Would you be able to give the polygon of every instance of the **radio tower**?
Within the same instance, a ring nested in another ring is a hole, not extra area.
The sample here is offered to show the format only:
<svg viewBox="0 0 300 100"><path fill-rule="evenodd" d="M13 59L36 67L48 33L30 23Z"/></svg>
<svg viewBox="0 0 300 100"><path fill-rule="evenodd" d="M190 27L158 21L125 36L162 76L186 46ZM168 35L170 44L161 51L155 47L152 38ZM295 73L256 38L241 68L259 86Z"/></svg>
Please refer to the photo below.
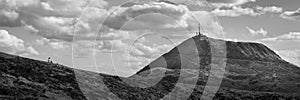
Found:
<svg viewBox="0 0 300 100"><path fill-rule="evenodd" d="M201 25L202 24L198 23L198 31L194 32L196 33L196 36L206 36L201 33Z"/></svg>
<svg viewBox="0 0 300 100"><path fill-rule="evenodd" d="M201 35L201 30L200 23L198 23L198 35L200 35L201 37L202 33Z"/></svg>

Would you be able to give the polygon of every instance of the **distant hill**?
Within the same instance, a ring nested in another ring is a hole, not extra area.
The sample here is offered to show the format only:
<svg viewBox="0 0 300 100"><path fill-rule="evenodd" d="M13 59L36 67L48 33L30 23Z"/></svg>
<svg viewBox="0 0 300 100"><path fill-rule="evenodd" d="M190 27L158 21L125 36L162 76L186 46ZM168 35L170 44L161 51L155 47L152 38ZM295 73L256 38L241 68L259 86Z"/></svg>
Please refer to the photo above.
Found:
<svg viewBox="0 0 300 100"><path fill-rule="evenodd" d="M117 100L121 99L128 100L150 100L165 99L172 100L181 99L195 100L209 98L216 100L252 100L256 99L265 100L276 100L289 99L296 100L300 99L300 68L284 60L274 52L263 44L255 43L237 42L227 41L201 36L195 36L185 41L169 51L143 68L135 74L127 78L99 73L92 72L69 68L64 66L20 57L6 57L4 53L0 53L0 98L5 99L51 99L82 100L86 99L91 100Z"/></svg>

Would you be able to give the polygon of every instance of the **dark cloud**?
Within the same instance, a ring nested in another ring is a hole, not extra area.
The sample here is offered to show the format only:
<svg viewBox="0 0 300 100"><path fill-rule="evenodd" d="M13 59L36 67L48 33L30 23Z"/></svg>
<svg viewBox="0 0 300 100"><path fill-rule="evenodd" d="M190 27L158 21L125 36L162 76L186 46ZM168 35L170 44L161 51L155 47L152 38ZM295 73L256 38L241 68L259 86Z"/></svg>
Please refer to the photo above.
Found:
<svg viewBox="0 0 300 100"><path fill-rule="evenodd" d="M173 21L180 21L183 16L187 13L188 9L186 6L178 6L162 2L159 3L154 3L138 5L133 5L130 7L119 7L117 11L105 21L104 24L110 27L115 29L119 29L127 22L139 16L148 17L146 18L138 18L140 19L135 21L137 22L134 24L138 24L140 25L136 25L138 28L136 28L136 29L140 28L138 26L147 26L160 27L164 27L161 25L164 25L170 23L177 23ZM169 20L164 17L169 17L173 19L174 20ZM148 16L143 16L143 15L147 15ZM150 15L148 14L152 14L152 15ZM157 14L155 15L153 15L153 14Z"/></svg>
<svg viewBox="0 0 300 100"><path fill-rule="evenodd" d="M15 10L7 10L4 9L0 10L0 26L7 27L16 27L21 26L23 25L21 21L21 18L19 17L19 13L14 11Z"/></svg>

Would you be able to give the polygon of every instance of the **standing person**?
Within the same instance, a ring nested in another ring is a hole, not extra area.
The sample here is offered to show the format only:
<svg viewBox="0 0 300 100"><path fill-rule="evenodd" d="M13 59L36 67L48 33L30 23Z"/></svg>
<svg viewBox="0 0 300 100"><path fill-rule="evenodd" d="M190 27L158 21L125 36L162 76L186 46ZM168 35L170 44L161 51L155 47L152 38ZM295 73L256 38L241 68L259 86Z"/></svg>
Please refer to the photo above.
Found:
<svg viewBox="0 0 300 100"><path fill-rule="evenodd" d="M51 59L51 57L48 57L48 63L52 62Z"/></svg>

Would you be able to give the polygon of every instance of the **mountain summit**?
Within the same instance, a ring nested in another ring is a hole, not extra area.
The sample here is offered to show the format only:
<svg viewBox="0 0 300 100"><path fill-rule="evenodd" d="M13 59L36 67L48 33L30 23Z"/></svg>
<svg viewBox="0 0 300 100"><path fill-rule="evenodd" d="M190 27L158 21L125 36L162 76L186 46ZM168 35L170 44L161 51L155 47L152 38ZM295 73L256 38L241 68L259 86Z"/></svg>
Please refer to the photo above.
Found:
<svg viewBox="0 0 300 100"><path fill-rule="evenodd" d="M286 62L277 54L266 46L262 44L258 43L245 42L241 42L225 41L223 40L210 38L205 36L198 35L188 39L174 48L170 51L162 56L162 57L167 58L169 58L173 59L175 57L168 57L177 54L174 52L178 52L182 51L186 53L189 53L194 52L194 55L199 55L196 57L203 58L201 59L208 58L199 62L203 62L201 63L207 62L211 60L211 58L224 58L230 60L246 60L250 61L271 62ZM140 72L146 69L149 69L147 65L145 68L139 71ZM186 58L190 58L188 54ZM196 52L193 50L197 48ZM177 62L181 62L179 61L174 61ZM180 55L183 56L185 55ZM206 63L209 64L211 63Z"/></svg>
<svg viewBox="0 0 300 100"><path fill-rule="evenodd" d="M190 100L207 99L220 100L259 99L263 100L268 99L272 100L289 99L300 99L300 68L284 60L273 51L264 45L257 43L235 42L211 38L204 36L196 36L186 40L149 64L133 75L129 77L122 77L74 69L63 66L21 57L7 55L3 53L0 54L0 98L5 99L53 99L80 100L84 99L93 100L156 100L160 99L183 100Z"/></svg>

